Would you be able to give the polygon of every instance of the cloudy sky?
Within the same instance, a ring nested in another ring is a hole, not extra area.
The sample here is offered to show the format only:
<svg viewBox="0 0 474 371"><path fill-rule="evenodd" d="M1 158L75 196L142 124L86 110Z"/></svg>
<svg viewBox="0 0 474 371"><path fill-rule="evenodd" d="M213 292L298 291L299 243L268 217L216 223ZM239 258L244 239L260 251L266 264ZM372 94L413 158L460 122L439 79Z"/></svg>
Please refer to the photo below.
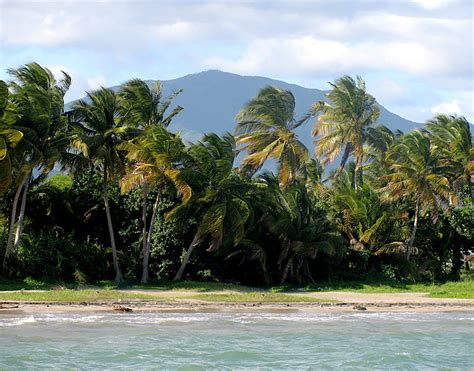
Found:
<svg viewBox="0 0 474 371"><path fill-rule="evenodd" d="M327 89L327 83L344 74L361 74L367 82L368 89L381 103L394 112L408 119L423 121L440 111L464 114L472 123L474 116L474 85L473 34L474 2L470 0L313 0L233 1L177 0L173 1L129 0L80 0L49 1L0 0L0 78L8 79L5 70L32 61L45 65L55 72L65 69L73 78L73 85L66 98L73 99L82 96L84 91L98 87L116 85L132 77L164 80L210 69L219 69L240 74L268 76L309 87Z"/></svg>

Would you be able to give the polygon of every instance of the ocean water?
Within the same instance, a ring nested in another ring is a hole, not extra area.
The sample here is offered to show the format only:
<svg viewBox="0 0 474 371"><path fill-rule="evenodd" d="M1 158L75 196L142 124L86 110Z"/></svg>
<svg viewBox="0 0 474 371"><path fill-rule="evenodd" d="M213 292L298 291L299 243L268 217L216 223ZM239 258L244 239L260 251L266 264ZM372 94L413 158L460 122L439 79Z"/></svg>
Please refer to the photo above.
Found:
<svg viewBox="0 0 474 371"><path fill-rule="evenodd" d="M22 315L0 313L0 369L51 368L107 369L114 368L139 369L290 369L295 370L340 368L364 369L474 369L474 312L438 313L375 313L365 312L343 313L243 313L95 313Z"/></svg>

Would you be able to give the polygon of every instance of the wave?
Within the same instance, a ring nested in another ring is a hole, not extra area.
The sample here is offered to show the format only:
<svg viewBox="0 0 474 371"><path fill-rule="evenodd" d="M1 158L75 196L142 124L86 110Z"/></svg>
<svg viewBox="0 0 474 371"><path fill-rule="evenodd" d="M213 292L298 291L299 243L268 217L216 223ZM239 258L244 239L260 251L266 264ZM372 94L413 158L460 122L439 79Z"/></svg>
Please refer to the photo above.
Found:
<svg viewBox="0 0 474 371"><path fill-rule="evenodd" d="M248 324L259 323L284 322L306 323L329 322L358 322L362 321L389 322L426 322L444 320L467 321L474 321L474 317L470 317L470 313L416 313L404 312L392 313L388 312L364 313L311 313L307 312L295 313L240 313L195 313L191 314L175 313L141 313L119 314L115 313L97 314L82 314L78 313L70 314L38 314L34 316L20 317L0 317L0 326L19 326L27 324L42 322L53 323L70 323L117 324L117 323L137 326L157 324L183 324L209 322Z"/></svg>
<svg viewBox="0 0 474 371"><path fill-rule="evenodd" d="M6 327L19 326L27 324L29 324L37 322L37 321L34 316L27 316L29 317L16 318L18 317L13 318L3 319L0 322L0 327Z"/></svg>

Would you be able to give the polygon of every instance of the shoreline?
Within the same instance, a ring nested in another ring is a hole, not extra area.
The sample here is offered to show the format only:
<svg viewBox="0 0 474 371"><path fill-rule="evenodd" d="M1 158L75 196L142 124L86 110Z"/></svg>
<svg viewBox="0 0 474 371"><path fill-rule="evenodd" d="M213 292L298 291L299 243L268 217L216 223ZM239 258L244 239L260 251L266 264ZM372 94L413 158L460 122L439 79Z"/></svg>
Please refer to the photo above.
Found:
<svg viewBox="0 0 474 371"><path fill-rule="evenodd" d="M100 312L119 313L141 313L154 312L173 313L192 312L196 313L217 312L229 313L246 312L301 312L320 313L357 312L361 313L380 312L405 312L416 313L439 312L474 312L474 303L457 302L436 303L398 302L320 302L316 303L298 302L287 303L269 302L265 303L249 302L214 302L193 300L183 301L156 301L124 300L112 300L114 301L86 302L79 303L75 302L44 302L22 301L0 301L0 314L21 314L30 315L40 313L55 313L59 314L70 313Z"/></svg>

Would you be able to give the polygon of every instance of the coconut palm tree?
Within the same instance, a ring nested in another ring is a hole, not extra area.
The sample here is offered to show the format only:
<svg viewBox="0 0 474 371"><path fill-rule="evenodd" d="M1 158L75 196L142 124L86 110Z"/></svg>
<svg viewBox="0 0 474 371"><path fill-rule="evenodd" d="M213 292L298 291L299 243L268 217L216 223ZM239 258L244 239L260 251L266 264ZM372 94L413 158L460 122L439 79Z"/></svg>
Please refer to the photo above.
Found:
<svg viewBox="0 0 474 371"><path fill-rule="evenodd" d="M367 174L372 185L377 184L380 177L387 172L389 168L389 164L387 159L387 155L391 147L395 145L400 139L403 134L400 130L393 131L383 125L379 125L367 128L366 139L366 143L364 146L364 155L366 159L366 165L364 165L364 172Z"/></svg>
<svg viewBox="0 0 474 371"><path fill-rule="evenodd" d="M299 140L295 130L309 119L311 115L306 115L299 120L295 120L295 98L291 92L271 86L267 86L259 91L256 97L246 104L238 114L236 118L237 126L235 131L236 141L242 151L247 153L242 162L241 168L254 172L261 168L268 159L274 159L278 165L278 175L280 183L284 185L291 183L302 169L309 156L309 152L305 145Z"/></svg>
<svg viewBox="0 0 474 371"><path fill-rule="evenodd" d="M12 181L12 168L10 154L11 150L16 146L23 136L22 132L11 127L11 123L7 116L6 110L8 102L8 86L4 81L0 80L0 195L9 189Z"/></svg>
<svg viewBox="0 0 474 371"><path fill-rule="evenodd" d="M14 199L10 220L9 234L5 253L4 266L12 248L17 248L19 244L23 226L28 188L32 179L32 173L34 169L45 176L62 157L66 151L68 140L66 119L63 115L64 109L64 97L71 83L71 77L62 71L62 79L57 81L51 71L34 62L18 68L8 70L9 75L13 78L9 85L9 97L10 105L9 112L12 116L13 124L12 128L23 133L23 137L10 156L16 164L18 181L18 186ZM21 200L19 214L16 221L17 207L21 194Z"/></svg>
<svg viewBox="0 0 474 371"><path fill-rule="evenodd" d="M109 182L120 178L124 173L124 159L119 147L130 138L133 127L128 125L128 117L120 113L120 108L116 93L109 89L102 88L98 90L87 93L87 100L80 100L74 104L71 116L71 124L75 130L72 141L72 146L78 154L71 164L74 172L87 167L99 168L103 174L103 195L111 246L115 273L115 282L118 284L122 282L123 278L119 263L113 225L110 210L108 193Z"/></svg>
<svg viewBox="0 0 474 371"><path fill-rule="evenodd" d="M170 179L182 191L185 198L189 198L191 189L179 180L179 172L176 168L177 158L182 151L183 144L178 136L167 133L165 129L169 126L173 118L181 111L183 107L177 106L168 114L167 112L174 98L182 91L178 91L167 98L163 100L161 85L157 82L153 82L150 87L145 81L138 79L132 79L124 84L118 92L121 112L128 117L129 123L135 127L138 134L135 140L121 148L128 151L128 158L131 162L126 177L122 179L122 190L124 191L140 185L142 197L142 246L143 262L142 283L146 283L148 279L148 264L152 234L161 193L158 191L149 225L147 229L147 197L150 191L159 184L163 184L163 179Z"/></svg>
<svg viewBox="0 0 474 371"><path fill-rule="evenodd" d="M122 85L118 93L120 100L121 111L127 116L129 121L133 122L137 127L142 129L148 126L159 124L165 127L169 126L172 120L183 108L178 105L168 114L167 112L173 101L183 90L179 90L165 99L162 96L162 88L160 83L156 81L152 82L150 85L140 79L132 79Z"/></svg>
<svg viewBox="0 0 474 371"><path fill-rule="evenodd" d="M329 221L323 209L319 207L311 189L307 187L305 178L300 177L285 188L281 188L277 179L270 174L262 174L257 180L266 186L262 194L264 201L264 212L260 219L252 224L262 225L266 228L265 234L272 235L278 243L278 251L277 264L281 284L295 278L299 283L313 281L309 266L309 260L315 259L317 255L323 253L331 255L336 251L340 237L337 231ZM273 254L269 252L262 256Z"/></svg>
<svg viewBox="0 0 474 371"><path fill-rule="evenodd" d="M330 83L332 90L326 94L328 102L319 101L312 107L311 112L320 114L313 128L312 134L315 138L315 154L323 159L323 164L334 161L342 151L341 161L333 177L338 177L345 166L350 156L354 156L355 160L354 186L357 187L362 177L362 168L364 160L363 146L366 140L366 130L379 118L380 110L374 97L367 93L364 80L359 76L355 80L349 76L344 76Z"/></svg>
<svg viewBox="0 0 474 371"><path fill-rule="evenodd" d="M430 212L433 221L437 220L439 213L439 207L447 209L448 205L456 202L456 197L453 193L447 177L442 171L437 155L431 146L430 137L417 130L413 130L403 136L398 144L391 149L388 157L391 172L381 177L386 185L379 190L389 197L396 199L404 198L414 203L414 219L410 238L402 245L408 259L415 250L413 247L416 234L419 216Z"/></svg>
<svg viewBox="0 0 474 371"><path fill-rule="evenodd" d="M358 189L354 189L352 182L352 178L347 172L343 170L338 179L333 182L330 192L330 204L335 214L334 220L338 227L347 238L350 248L357 251L367 251L374 254L378 254L384 252L388 253L401 246L400 237L403 233L401 223L405 218L406 213L402 210L394 202L383 202L381 195L368 182L364 182Z"/></svg>
<svg viewBox="0 0 474 371"><path fill-rule="evenodd" d="M142 194L142 221L143 225L142 234L143 255L142 274L141 282L146 283L149 278L148 266L153 230L155 224L161 193L160 188L170 183L176 188L183 198L183 203L190 199L192 191L190 187L184 180L181 173L184 154L184 145L179 135L168 132L162 125L148 125L136 139L121 146L127 153L127 158L130 162L129 169L121 181L121 187L123 191L127 191L134 187L141 186ZM151 189L158 189L148 229L147 227L147 196Z"/></svg>
<svg viewBox="0 0 474 371"><path fill-rule="evenodd" d="M232 135L228 133L222 137L213 134L205 135L202 141L189 147L189 151L192 161L189 170L195 180L194 193L188 202L180 205L169 213L168 217L183 218L191 214L197 218L198 222L197 229L193 239L189 246L174 280L181 279L191 256L193 249L205 239L209 241L208 251L215 251L224 244L235 246L244 238L244 226L250 214L250 209L248 195L250 183L233 170L233 165L236 156L235 141Z"/></svg>
<svg viewBox="0 0 474 371"><path fill-rule="evenodd" d="M472 145L472 139L469 122L464 117L460 117L453 115L438 115L427 122L426 127L427 131L431 134L430 140L440 159L440 163L444 166L447 175L454 188L461 189L463 184L468 185L469 194L474 203L474 195L472 187L472 182L474 175L474 149Z"/></svg>

